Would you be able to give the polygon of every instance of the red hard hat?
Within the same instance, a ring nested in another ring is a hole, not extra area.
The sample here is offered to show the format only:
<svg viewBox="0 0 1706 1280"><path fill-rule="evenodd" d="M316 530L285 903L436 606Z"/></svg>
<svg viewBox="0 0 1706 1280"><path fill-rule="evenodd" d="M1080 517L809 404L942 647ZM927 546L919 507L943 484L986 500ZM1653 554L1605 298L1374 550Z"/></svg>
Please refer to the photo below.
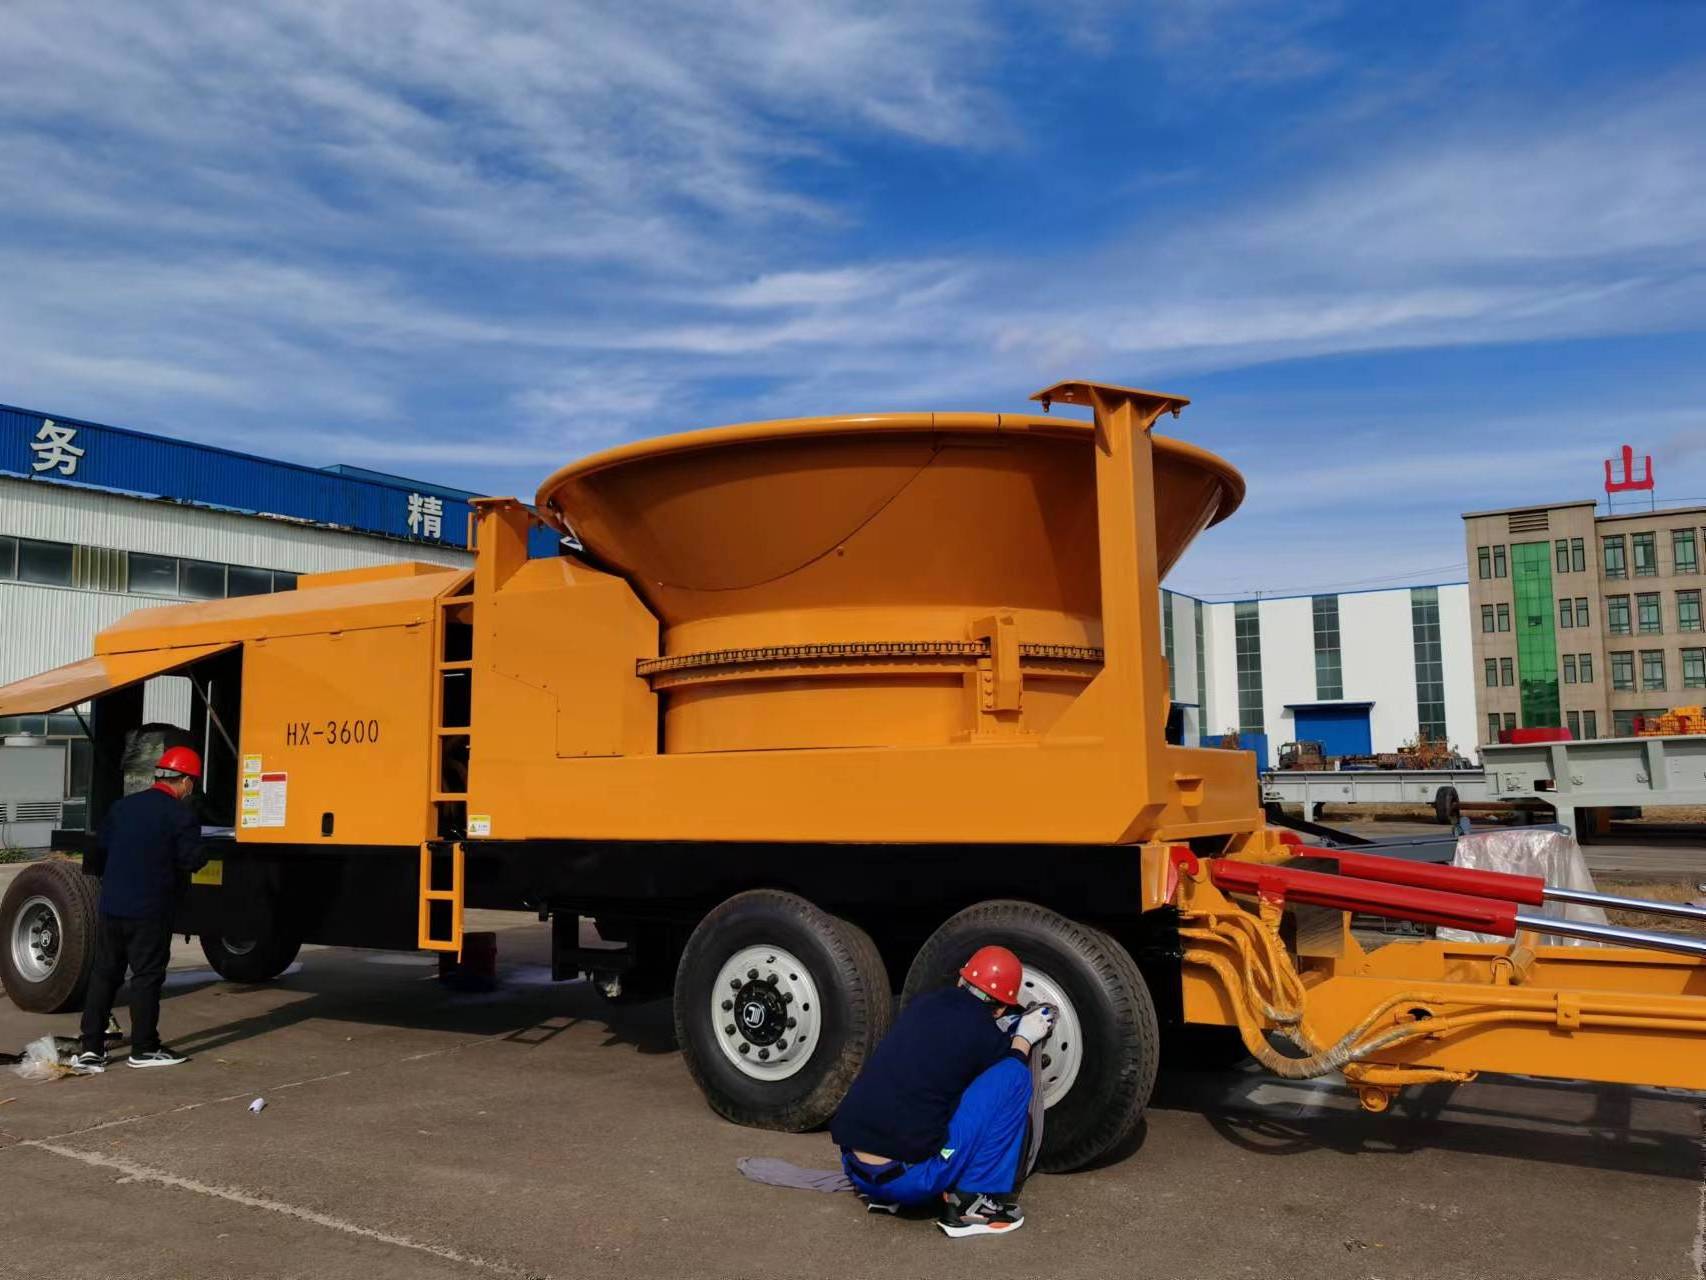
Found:
<svg viewBox="0 0 1706 1280"><path fill-rule="evenodd" d="M1023 976L1023 964L1012 951L1004 947L992 945L983 947L973 954L960 971L960 977L972 986L985 993L1004 1006L1018 1004L1020 984Z"/></svg>
<svg viewBox="0 0 1706 1280"><path fill-rule="evenodd" d="M169 748L163 752L156 765L157 769L177 773L199 780L202 775L202 762L198 753L191 748L179 746Z"/></svg>

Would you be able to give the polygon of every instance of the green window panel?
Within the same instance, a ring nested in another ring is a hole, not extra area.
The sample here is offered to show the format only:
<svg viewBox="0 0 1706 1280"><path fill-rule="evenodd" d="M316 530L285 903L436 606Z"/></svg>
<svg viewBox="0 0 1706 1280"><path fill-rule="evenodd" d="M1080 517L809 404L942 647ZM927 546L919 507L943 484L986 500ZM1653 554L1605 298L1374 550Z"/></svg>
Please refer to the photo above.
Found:
<svg viewBox="0 0 1706 1280"><path fill-rule="evenodd" d="M1419 736L1428 740L1445 741L1447 736L1443 674L1443 659L1437 587L1411 589L1413 640L1417 695Z"/></svg>
<svg viewBox="0 0 1706 1280"><path fill-rule="evenodd" d="M1164 589L1161 593L1163 618L1164 656L1168 671L1168 694L1170 700L1177 700L1175 640L1175 630L1173 612L1173 593Z"/></svg>
<svg viewBox="0 0 1706 1280"><path fill-rule="evenodd" d="M1239 707L1239 730L1244 733L1265 733L1261 660L1261 639L1259 605L1255 600L1235 603L1234 622L1235 657Z"/></svg>
<svg viewBox="0 0 1706 1280"><path fill-rule="evenodd" d="M1340 699L1344 697L1339 622L1339 603L1337 595L1313 596L1312 604L1316 686L1316 696L1320 699Z"/></svg>
<svg viewBox="0 0 1706 1280"><path fill-rule="evenodd" d="M1549 727L1561 724L1561 707L1550 546L1544 542L1514 544L1510 549L1522 724L1526 727Z"/></svg>
<svg viewBox="0 0 1706 1280"><path fill-rule="evenodd" d="M1197 683L1198 727L1199 742L1206 736L1208 723L1208 710L1206 698L1206 687L1205 634L1203 601L1193 600L1193 613Z"/></svg>

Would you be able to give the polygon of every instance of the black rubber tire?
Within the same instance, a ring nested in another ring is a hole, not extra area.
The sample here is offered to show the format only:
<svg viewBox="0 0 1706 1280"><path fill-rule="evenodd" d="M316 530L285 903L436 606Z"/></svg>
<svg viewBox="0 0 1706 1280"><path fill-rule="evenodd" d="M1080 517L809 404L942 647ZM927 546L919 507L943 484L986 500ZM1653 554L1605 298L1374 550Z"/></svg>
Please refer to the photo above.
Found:
<svg viewBox="0 0 1706 1280"><path fill-rule="evenodd" d="M275 931L257 940L248 951L232 951L224 938L203 935L199 940L205 957L212 968L225 980L247 984L265 983L277 978L294 962L302 945L300 938Z"/></svg>
<svg viewBox="0 0 1706 1280"><path fill-rule="evenodd" d="M15 877L0 902L0 985L18 1008L31 1013L57 1013L81 1009L93 966L98 914L99 879L84 874L79 863L54 858L28 867ZM37 896L46 897L59 917L62 929L56 964L44 980L28 981L13 963L13 929L25 902Z"/></svg>
<svg viewBox="0 0 1706 1280"><path fill-rule="evenodd" d="M1455 788L1450 786L1442 786L1436 792L1434 800L1434 810L1437 821L1444 825L1453 825L1457 822L1460 812L1460 801L1459 794Z"/></svg>
<svg viewBox="0 0 1706 1280"><path fill-rule="evenodd" d="M1078 1169L1133 1138L1153 1090L1160 1056L1160 1035L1152 996L1137 966L1124 948L1102 931L1072 921L1033 903L994 900L973 906L952 917L928 939L909 969L902 1000L952 983L965 960L982 945L1005 945L1026 964L1039 967L1068 992L1084 1037L1084 1059L1071 1090L1048 1111L1037 1168L1049 1173Z"/></svg>
<svg viewBox="0 0 1706 1280"><path fill-rule="evenodd" d="M757 889L734 896L713 909L694 930L680 959L674 987L675 1033L689 1072L716 1113L737 1124L796 1133L827 1124L892 1020L893 998L886 969L872 939L854 924L828 914L795 894ZM732 1065L715 1040L719 1030L705 1014L718 973L728 958L743 948L761 942L785 948L808 966L824 1009L817 1049L796 1075L774 1082L751 1079Z"/></svg>

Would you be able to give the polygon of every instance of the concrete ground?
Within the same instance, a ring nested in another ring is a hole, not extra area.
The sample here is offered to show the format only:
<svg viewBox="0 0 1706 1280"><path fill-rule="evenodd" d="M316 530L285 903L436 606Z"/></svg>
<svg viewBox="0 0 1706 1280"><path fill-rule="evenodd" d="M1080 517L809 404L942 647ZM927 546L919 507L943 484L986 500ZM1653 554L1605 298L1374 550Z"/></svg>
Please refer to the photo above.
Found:
<svg viewBox="0 0 1706 1280"><path fill-rule="evenodd" d="M49 1277L526 1277L530 1276L1161 1277L1422 1277L1700 1277L1703 1115L1699 1099L1643 1089L1571 1087L1511 1079L1410 1091L1387 1116L1364 1115L1340 1084L1293 1085L1245 1071L1164 1079L1136 1148L1089 1172L1033 1178L1024 1195L1028 1224L1010 1239L947 1240L925 1221L866 1216L853 1199L755 1186L735 1172L736 1157L761 1153L828 1168L835 1157L827 1136L770 1134L727 1125L706 1108L674 1051L667 1005L612 1009L584 984L549 984L545 929L529 918L492 914L469 925L500 929L502 989L489 995L446 992L427 957L310 948L279 983L243 988L216 979L193 944L177 948L162 1017L168 1040L195 1056L189 1066L141 1073L116 1064L103 1076L31 1084L0 1072L0 1276ZM75 1018L26 1015L0 999L0 1048L74 1029Z"/></svg>

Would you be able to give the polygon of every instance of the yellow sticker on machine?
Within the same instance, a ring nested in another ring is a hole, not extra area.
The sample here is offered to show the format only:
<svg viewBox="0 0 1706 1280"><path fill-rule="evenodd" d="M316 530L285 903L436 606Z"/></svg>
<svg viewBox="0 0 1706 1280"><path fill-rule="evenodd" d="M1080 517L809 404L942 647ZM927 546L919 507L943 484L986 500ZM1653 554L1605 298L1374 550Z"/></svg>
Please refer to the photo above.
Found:
<svg viewBox="0 0 1706 1280"><path fill-rule="evenodd" d="M262 773L262 756L258 754L246 754L243 758L243 773L247 776Z"/></svg>
<svg viewBox="0 0 1706 1280"><path fill-rule="evenodd" d="M202 868L194 873L191 878L191 884L222 886L222 879L223 865L222 860L216 859L210 861Z"/></svg>

